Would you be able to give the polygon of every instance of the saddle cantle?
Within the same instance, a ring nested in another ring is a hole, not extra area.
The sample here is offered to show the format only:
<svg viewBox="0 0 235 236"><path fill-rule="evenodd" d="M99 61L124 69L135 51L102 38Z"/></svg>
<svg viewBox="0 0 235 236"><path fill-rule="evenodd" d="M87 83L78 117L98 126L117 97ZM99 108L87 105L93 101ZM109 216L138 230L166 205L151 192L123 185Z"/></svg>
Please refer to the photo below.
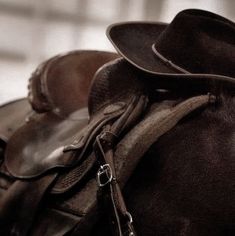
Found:
<svg viewBox="0 0 235 236"><path fill-rule="evenodd" d="M87 107L88 92L92 78L97 70L106 63L118 57L117 54L108 52L87 50L81 50L77 51L74 51L56 56L42 63L35 71L32 75L29 81L29 93L28 95L29 101L36 112L46 112L50 111L64 117L83 107Z"/></svg>

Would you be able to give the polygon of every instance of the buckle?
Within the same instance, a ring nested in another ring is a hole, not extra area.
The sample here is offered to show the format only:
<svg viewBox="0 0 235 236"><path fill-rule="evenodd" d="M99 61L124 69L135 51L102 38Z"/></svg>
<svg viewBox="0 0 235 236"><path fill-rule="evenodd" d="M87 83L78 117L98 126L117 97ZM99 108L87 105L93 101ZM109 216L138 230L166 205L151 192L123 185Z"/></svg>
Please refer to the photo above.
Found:
<svg viewBox="0 0 235 236"><path fill-rule="evenodd" d="M127 224L128 228L128 236L134 236L137 234L134 233L132 223L133 225L133 219L131 214L127 211L126 214L125 212L128 222Z"/></svg>
<svg viewBox="0 0 235 236"><path fill-rule="evenodd" d="M131 223L132 224L133 223L133 219L131 214L127 211L126 214L127 217L130 224Z"/></svg>
<svg viewBox="0 0 235 236"><path fill-rule="evenodd" d="M101 165L97 173L97 182L99 187L103 187L110 183L113 179L112 171L109 164L103 164L105 165Z"/></svg>

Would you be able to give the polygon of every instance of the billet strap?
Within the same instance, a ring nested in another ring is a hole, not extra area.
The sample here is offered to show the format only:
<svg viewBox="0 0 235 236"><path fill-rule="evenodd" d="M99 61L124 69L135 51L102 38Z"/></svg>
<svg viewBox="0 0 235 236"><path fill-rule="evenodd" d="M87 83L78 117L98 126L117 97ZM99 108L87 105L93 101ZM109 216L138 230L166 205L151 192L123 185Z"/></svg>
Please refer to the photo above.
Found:
<svg viewBox="0 0 235 236"><path fill-rule="evenodd" d="M100 188L105 208L109 210L108 214L112 214L109 216L111 228L113 232L113 235L120 236L128 235L129 236L134 236L135 232L132 223L132 218L130 214L127 210L125 202L117 179L116 172L114 166L114 157L113 150L116 143L123 131L133 125L140 116L146 107L147 102L147 98L144 96L134 96L128 107L121 117L112 124L106 125L100 135L96 136L96 141L94 145L94 151L97 158L100 164L100 167L97 173L97 181Z"/></svg>
<svg viewBox="0 0 235 236"><path fill-rule="evenodd" d="M28 235L29 231L31 227L36 213L39 207L39 205L46 191L56 178L56 174L51 174L38 179L28 181L17 180L13 183L0 200L0 235L19 236L17 235L24 236Z"/></svg>

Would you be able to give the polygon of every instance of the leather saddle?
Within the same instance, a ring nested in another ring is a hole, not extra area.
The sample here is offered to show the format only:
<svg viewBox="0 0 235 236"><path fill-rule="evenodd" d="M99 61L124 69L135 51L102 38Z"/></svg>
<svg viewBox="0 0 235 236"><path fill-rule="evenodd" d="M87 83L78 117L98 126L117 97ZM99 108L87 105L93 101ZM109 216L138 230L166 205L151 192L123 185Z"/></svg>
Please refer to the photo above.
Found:
<svg viewBox="0 0 235 236"><path fill-rule="evenodd" d="M63 151L63 146L71 142L75 139L77 132L87 125L89 117L87 108L88 92L89 86L95 73L102 65L111 60L117 58L117 55L113 53L93 51L76 51L63 55L57 56L43 63L32 75L29 81L29 92L28 97L31 104L36 113L30 117L26 124L16 131L8 144L5 162L10 172L15 176L21 178L32 178L42 174L49 169L60 166L69 165L69 156L64 164ZM57 157L61 157L61 161L56 161ZM25 161L23 165L22 160Z"/></svg>
<svg viewBox="0 0 235 236"><path fill-rule="evenodd" d="M190 99L182 98L166 104L162 103L167 87L159 88L157 84L147 83L142 72L114 53L94 51L75 51L67 54L56 56L41 64L30 78L28 99L34 112L27 116L29 108L28 106L19 118L20 123L7 140L6 148L0 170L0 229L1 235L88 235L101 210L98 202L100 189L107 205L107 209L111 209L111 220L115 226L114 235L135 235L130 214L127 210L120 190L125 184L141 157L154 141L160 136L176 125L179 120L189 113L211 101L211 95L200 96ZM151 106L157 102L157 109ZM28 117L22 125L22 118Z"/></svg>
<svg viewBox="0 0 235 236"><path fill-rule="evenodd" d="M66 144L70 144L75 138L79 130L87 125L89 118L87 107L88 99L88 92L91 81L96 71L107 62L119 57L115 53L92 51L74 51L67 54L54 57L41 64L32 75L29 81L29 90L28 99L32 106L32 110L26 99L24 99L3 106L0 112L5 115L1 117L1 128L0 132L1 138L5 143L2 148L5 153L0 172L3 177L1 181L1 198L4 193L12 184L15 178L30 179L40 176L54 168L72 165L72 161L75 157L62 158L55 160L63 154L63 149ZM77 176L72 173L66 178L62 178L57 187L54 188L53 192L66 192L64 184ZM74 179L78 182L89 169L93 162L89 163L85 162L78 170L78 179ZM93 123L84 134L87 134L86 138L90 137L89 132L91 132L99 120ZM9 115L13 115L14 119L9 120ZM86 168L86 172L81 172L82 168ZM94 100L93 104L98 103ZM92 108L97 110L97 107Z"/></svg>

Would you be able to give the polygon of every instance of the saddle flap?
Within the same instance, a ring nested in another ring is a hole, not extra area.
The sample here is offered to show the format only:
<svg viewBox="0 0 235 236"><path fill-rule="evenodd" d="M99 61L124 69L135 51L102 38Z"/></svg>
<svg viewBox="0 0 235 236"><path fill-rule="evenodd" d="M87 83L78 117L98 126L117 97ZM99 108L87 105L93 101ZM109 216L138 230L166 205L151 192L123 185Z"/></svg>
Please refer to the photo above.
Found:
<svg viewBox="0 0 235 236"><path fill-rule="evenodd" d="M5 162L8 170L14 177L21 178L33 178L43 174L51 169L58 168L72 167L80 161L90 146L90 145L104 124L117 117L123 113L125 106L113 111L113 113L105 113L106 109L97 114L88 124L88 118L87 109L82 109L76 112L76 115L72 114L71 116L81 117L75 120L71 119L62 119L52 113L45 115L36 115L31 119L15 133L9 141L6 151Z"/></svg>
<svg viewBox="0 0 235 236"><path fill-rule="evenodd" d="M60 118L52 113L45 115L44 114L40 115L37 114L29 120L26 124L16 131L9 141L6 151L5 158L5 163L10 173L14 176L20 178L31 178L42 174L46 171L57 166L64 166L71 162L70 156L65 156L63 152L65 142L66 143L70 143L75 137L78 131L87 125L88 121L87 109L83 109L76 112L80 114L80 119L78 120Z"/></svg>
<svg viewBox="0 0 235 236"><path fill-rule="evenodd" d="M139 95L144 93L145 85L137 78L138 74L135 69L122 59L118 59L109 63L96 73L90 90L88 107L89 116L86 109L77 110L66 117L62 117L53 111L35 115L10 138L6 153L5 163L9 172L16 178L34 178L39 176L52 169L73 167L83 160L91 150L90 148L95 138L100 132L103 127L109 122L113 122L124 113L135 96L139 97ZM90 114L90 122L87 121Z"/></svg>

